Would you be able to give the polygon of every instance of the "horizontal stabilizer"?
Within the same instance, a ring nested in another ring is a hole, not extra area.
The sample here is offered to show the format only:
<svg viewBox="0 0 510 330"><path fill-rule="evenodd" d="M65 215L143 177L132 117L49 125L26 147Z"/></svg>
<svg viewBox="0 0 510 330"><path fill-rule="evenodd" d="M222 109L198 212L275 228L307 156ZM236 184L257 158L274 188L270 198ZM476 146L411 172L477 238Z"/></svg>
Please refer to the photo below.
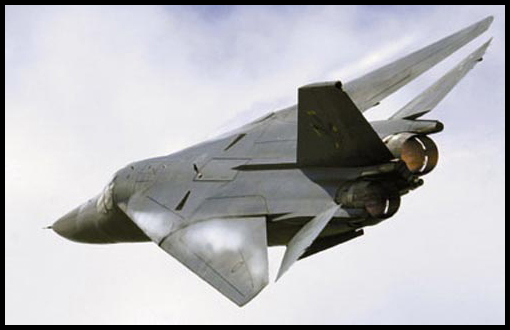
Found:
<svg viewBox="0 0 510 330"><path fill-rule="evenodd" d="M128 204L119 204L119 206L148 237L168 253L236 304L242 306L254 298L268 283L267 229L265 217L217 218L192 222L186 222L179 216L146 196L136 195L130 199Z"/></svg>
<svg viewBox="0 0 510 330"><path fill-rule="evenodd" d="M414 119L418 118L434 109L437 105L456 85L477 63L481 61L492 39L491 39L471 54L426 90L415 98L392 116L390 119Z"/></svg>
<svg viewBox="0 0 510 330"><path fill-rule="evenodd" d="M491 16L485 19L413 53L380 68L350 82L345 84L344 89L356 105L362 112L376 105L382 100L396 91L474 39L487 30L493 21L493 17Z"/></svg>
<svg viewBox="0 0 510 330"><path fill-rule="evenodd" d="M298 259L300 260L306 258L315 254L331 248L338 245L346 242L363 235L364 233L363 229L355 230L337 235L320 238L318 238L307 248L305 253Z"/></svg>
<svg viewBox="0 0 510 330"><path fill-rule="evenodd" d="M268 265L266 227L266 221L264 217L256 217L252 218L228 218L212 219L196 223L179 230L169 236L161 243L160 247L175 258L208 283L239 306L243 306L255 297L268 283Z"/></svg>
<svg viewBox="0 0 510 330"><path fill-rule="evenodd" d="M306 250L315 240L326 226L340 206L336 204L316 216L298 231L288 244L279 272L277 276L277 280L290 268L292 264L300 258L304 254Z"/></svg>

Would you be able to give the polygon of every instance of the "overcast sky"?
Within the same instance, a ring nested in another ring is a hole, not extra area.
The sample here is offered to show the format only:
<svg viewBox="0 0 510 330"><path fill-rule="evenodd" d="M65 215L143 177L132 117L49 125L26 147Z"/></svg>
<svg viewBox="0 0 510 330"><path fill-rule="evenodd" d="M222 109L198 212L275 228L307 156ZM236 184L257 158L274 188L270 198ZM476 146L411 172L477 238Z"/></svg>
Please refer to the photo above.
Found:
<svg viewBox="0 0 510 330"><path fill-rule="evenodd" d="M505 320L505 150L505 8L501 6L461 6L445 7L397 6L325 7L35 7L7 6L5 17L6 212L5 217L5 320L6 324L32 323L143 323L166 324L188 323L367 324L503 324ZM296 103L296 88L308 83L337 79L347 81L490 15L496 19L488 32L366 114L369 119L387 118L487 39L495 37L484 59L427 118L442 120L446 131L434 136L441 152L438 167L426 177L424 186L403 197L401 209L393 218L366 230L365 236L295 264L277 284L273 282L285 249L270 248L270 285L248 305L240 309L153 244L84 245L68 241L43 228L100 191L115 171L131 161L169 154L274 110Z"/></svg>

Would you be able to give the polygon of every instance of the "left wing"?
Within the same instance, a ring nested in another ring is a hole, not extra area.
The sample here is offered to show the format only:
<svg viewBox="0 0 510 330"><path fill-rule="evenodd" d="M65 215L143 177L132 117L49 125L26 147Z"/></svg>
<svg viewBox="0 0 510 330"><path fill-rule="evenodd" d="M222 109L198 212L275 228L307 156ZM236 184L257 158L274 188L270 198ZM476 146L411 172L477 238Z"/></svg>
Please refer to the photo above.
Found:
<svg viewBox="0 0 510 330"><path fill-rule="evenodd" d="M487 30L493 21L493 17L489 16L483 20L457 32L426 47L345 84L344 89L356 105L362 112L376 105L382 100L402 87L471 41Z"/></svg>
<svg viewBox="0 0 510 330"><path fill-rule="evenodd" d="M268 284L268 271L266 221L264 217L230 218L216 218L190 223L173 212L157 203L147 196L139 195L132 197L127 205L119 203L119 206L146 235L168 253L239 306L243 306L257 295Z"/></svg>

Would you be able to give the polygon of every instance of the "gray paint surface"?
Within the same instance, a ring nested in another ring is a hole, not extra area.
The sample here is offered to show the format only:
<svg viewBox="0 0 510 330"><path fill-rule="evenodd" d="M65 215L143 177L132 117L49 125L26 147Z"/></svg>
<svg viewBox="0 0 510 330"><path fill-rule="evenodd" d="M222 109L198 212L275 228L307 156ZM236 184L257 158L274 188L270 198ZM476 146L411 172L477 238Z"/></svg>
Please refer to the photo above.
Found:
<svg viewBox="0 0 510 330"><path fill-rule="evenodd" d="M494 19L490 17L424 49L344 85L339 82L312 84L300 88L297 106L281 110L230 133L171 155L133 163L118 171L100 196L84 204L57 221L52 227L58 234L75 241L87 243L107 243L151 240L238 305L244 305L256 296L268 283L267 245L288 245L280 275L313 246L315 254L336 244L318 244L320 240L340 243L357 236L356 231L363 227L374 225L392 216L398 210L401 196L420 186L424 181L418 177L425 173L407 170L407 157L429 157L426 144L421 151L417 140L442 129L441 123L417 121L410 115L371 125L361 113L485 31ZM449 74L430 88L441 91L431 97L429 92L419 96L420 100L432 98L428 111L439 102L476 62L487 48L485 44L464 62L459 67L468 69L460 76ZM407 134L397 149L391 149L385 139L396 134ZM420 113L424 110L412 108L412 103L403 109L406 114Z"/></svg>

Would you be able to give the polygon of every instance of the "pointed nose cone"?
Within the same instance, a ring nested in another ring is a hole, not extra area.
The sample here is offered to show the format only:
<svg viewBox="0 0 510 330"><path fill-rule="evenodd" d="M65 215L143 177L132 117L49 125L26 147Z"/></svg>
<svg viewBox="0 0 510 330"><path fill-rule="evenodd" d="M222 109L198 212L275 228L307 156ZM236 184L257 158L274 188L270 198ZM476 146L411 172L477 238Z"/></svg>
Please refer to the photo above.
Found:
<svg viewBox="0 0 510 330"><path fill-rule="evenodd" d="M78 230L77 229L78 207L62 217L54 223L51 227L55 232L61 236L70 240L76 241L75 237Z"/></svg>
<svg viewBox="0 0 510 330"><path fill-rule="evenodd" d="M98 212L96 208L96 199L92 199L66 214L52 225L52 229L61 236L72 241L83 243L113 243L112 239L100 228L102 223L105 219L106 215Z"/></svg>

